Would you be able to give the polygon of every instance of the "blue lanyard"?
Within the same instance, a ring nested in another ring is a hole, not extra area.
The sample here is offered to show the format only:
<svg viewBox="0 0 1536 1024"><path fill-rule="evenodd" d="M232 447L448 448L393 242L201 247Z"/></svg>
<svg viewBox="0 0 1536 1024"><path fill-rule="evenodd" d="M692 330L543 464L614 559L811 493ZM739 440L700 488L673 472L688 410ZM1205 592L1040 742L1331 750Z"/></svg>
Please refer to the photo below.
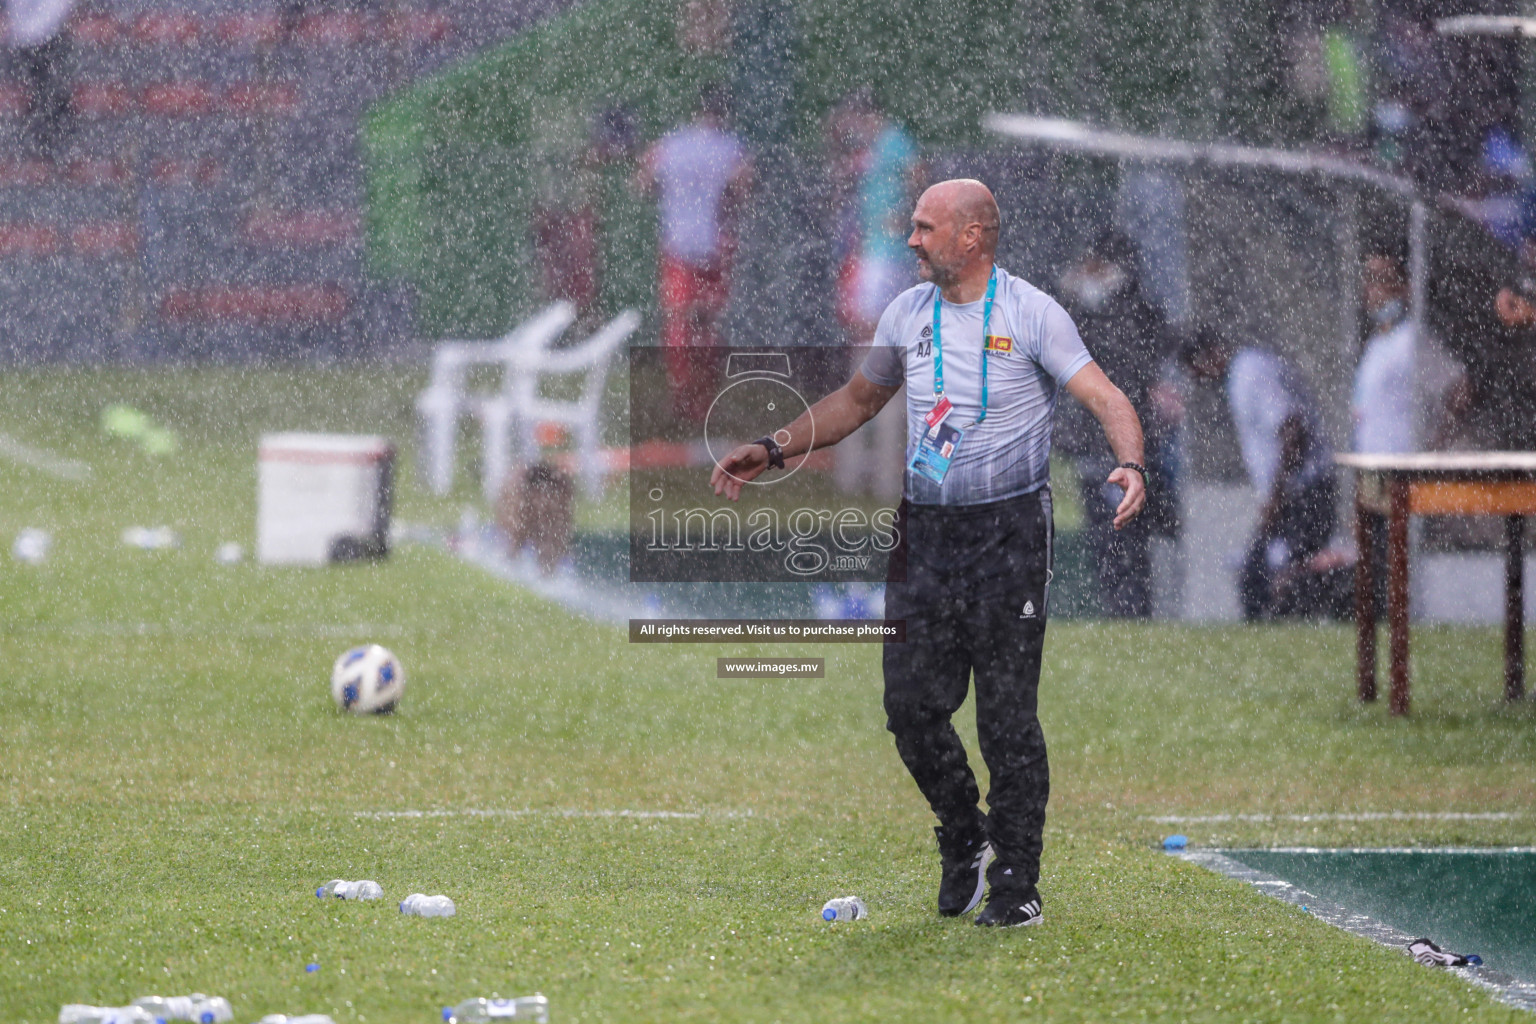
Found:
<svg viewBox="0 0 1536 1024"><path fill-rule="evenodd" d="M990 277L985 297L981 357L981 411L975 422L980 423L986 418L988 401L988 374L986 346L997 282L996 269L994 264ZM942 295L940 291L936 290L933 308L933 334L934 394L938 396L944 395L944 386L940 324Z"/></svg>

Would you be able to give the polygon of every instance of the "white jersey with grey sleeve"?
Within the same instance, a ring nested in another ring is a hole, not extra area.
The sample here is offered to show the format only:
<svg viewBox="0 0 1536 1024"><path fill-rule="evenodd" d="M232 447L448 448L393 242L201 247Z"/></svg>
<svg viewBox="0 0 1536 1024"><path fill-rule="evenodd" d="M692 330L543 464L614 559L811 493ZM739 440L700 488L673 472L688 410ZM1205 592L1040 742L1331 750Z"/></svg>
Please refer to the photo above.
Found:
<svg viewBox="0 0 1536 1024"><path fill-rule="evenodd" d="M963 304L941 303L940 321L945 394L955 407L946 421L964 434L942 485L909 470L905 473L905 497L914 504L967 505L995 501L1038 490L1048 483L1052 425L1058 392L1091 358L1068 314L1055 300L1024 280L997 268L997 285L985 349L982 336L985 299ZM888 388L907 383L907 463L928 428L925 418L934 405L933 304L938 291L933 284L921 284L902 293L886 308L860 372L871 382ZM986 416L981 423L981 358L988 359L988 396Z"/></svg>

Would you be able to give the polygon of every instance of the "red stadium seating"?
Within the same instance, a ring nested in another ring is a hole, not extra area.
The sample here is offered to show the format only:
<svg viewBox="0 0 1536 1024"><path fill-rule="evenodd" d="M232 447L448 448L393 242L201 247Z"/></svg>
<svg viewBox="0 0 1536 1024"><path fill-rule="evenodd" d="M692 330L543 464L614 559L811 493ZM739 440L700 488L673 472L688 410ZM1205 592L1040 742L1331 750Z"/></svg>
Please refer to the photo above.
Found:
<svg viewBox="0 0 1536 1024"><path fill-rule="evenodd" d="M79 255L95 258L131 257L137 254L139 242L138 234L134 224L122 221L98 221L78 225L70 233L71 248Z"/></svg>
<svg viewBox="0 0 1536 1024"><path fill-rule="evenodd" d="M65 170L65 179L72 184L87 186L116 185L127 181L129 177L129 170L126 163L116 159L89 157L84 157L72 160Z"/></svg>
<svg viewBox="0 0 1536 1024"><path fill-rule="evenodd" d="M441 42L452 36L453 20L445 13L437 11L411 11L395 13L384 20L384 35L392 42L403 43Z"/></svg>
<svg viewBox="0 0 1536 1024"><path fill-rule="evenodd" d="M145 329L169 328L164 345L191 353L211 337L255 350L293 351L295 336L308 346L375 331L391 299L365 281L356 128L361 111L384 92L434 68L474 37L474 3L460 0L465 14L432 0L303 5L245 0L97 0L79 3L68 29L75 48L68 92L75 117L61 131L56 161L30 158L25 119L32 106L31 91L13 74L0 77L0 261L13 295L33 290L18 281L51 278L59 267L78 277L81 312L63 328L37 326L30 306L0 307L0 331L37 337L40 353L62 351L48 330L97 343L101 323L118 324L133 262L143 258L142 278L155 298Z"/></svg>
<svg viewBox="0 0 1536 1024"><path fill-rule="evenodd" d="M166 46L175 45L186 45L196 42L202 31L202 25L197 16L185 11L152 11L140 15L132 25L132 38L137 44Z"/></svg>
<svg viewBox="0 0 1536 1024"><path fill-rule="evenodd" d="M336 47L357 45L369 35L369 22L365 16L356 12L336 12L308 16L302 19L295 34L297 41L311 45Z"/></svg>
<svg viewBox="0 0 1536 1024"><path fill-rule="evenodd" d="M357 240L360 232L360 217L352 211L309 210L294 212L266 211L255 213L246 220L244 233L247 240L256 245L298 248L336 244Z"/></svg>
<svg viewBox="0 0 1536 1024"><path fill-rule="evenodd" d="M38 186L51 184L55 178L53 166L46 161L33 159L14 159L0 162L0 186Z"/></svg>
<svg viewBox="0 0 1536 1024"><path fill-rule="evenodd" d="M205 82L168 82L146 86L141 97L144 113L169 117L191 117L210 113L214 106L214 90Z"/></svg>
<svg viewBox="0 0 1536 1024"><path fill-rule="evenodd" d="M237 46L267 46L277 42L281 33L281 22L276 12L248 12L229 15L220 20L216 27L216 35L225 44Z"/></svg>
<svg viewBox="0 0 1536 1024"><path fill-rule="evenodd" d="M112 45L120 41L123 35L123 25L114 17L104 13L83 16L73 24L71 31L73 39L81 45L98 47Z"/></svg>
<svg viewBox="0 0 1536 1024"><path fill-rule="evenodd" d="M84 82L75 86L72 95L72 106L76 113L85 118L97 119L123 116L131 112L136 106L133 93L119 82Z"/></svg>
<svg viewBox="0 0 1536 1024"><path fill-rule="evenodd" d="M44 257L56 254L60 246L59 232L49 225L18 223L0 224L0 257L22 256L27 257Z"/></svg>
<svg viewBox="0 0 1536 1024"><path fill-rule="evenodd" d="M235 115L289 116L297 111L299 102L298 90L295 86L281 83L247 83L230 87L222 96L220 106L224 112Z"/></svg>
<svg viewBox="0 0 1536 1024"><path fill-rule="evenodd" d="M174 323L205 322L236 322L273 325L280 324L335 323L344 317L350 305L349 295L342 287L331 284L248 285L225 285L173 288L164 295L160 304L161 318Z"/></svg>
<svg viewBox="0 0 1536 1024"><path fill-rule="evenodd" d="M20 116L27 113L30 103L26 90L21 86L6 84L0 84L0 116Z"/></svg>

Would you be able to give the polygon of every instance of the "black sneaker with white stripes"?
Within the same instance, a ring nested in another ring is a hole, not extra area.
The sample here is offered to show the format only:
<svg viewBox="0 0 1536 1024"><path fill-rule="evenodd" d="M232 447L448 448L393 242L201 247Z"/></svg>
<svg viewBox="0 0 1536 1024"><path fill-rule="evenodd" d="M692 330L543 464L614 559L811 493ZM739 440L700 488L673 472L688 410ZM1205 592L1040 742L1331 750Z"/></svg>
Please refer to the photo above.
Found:
<svg viewBox="0 0 1536 1024"><path fill-rule="evenodd" d="M1037 890L1032 887L1027 890L1014 892L993 890L988 899L987 906L977 915L974 924L981 927L1014 927L1036 925L1043 922L1043 905Z"/></svg>
<svg viewBox="0 0 1536 1024"><path fill-rule="evenodd" d="M957 840L947 834L942 827L935 827L941 855L941 878L938 899L938 911L945 916L957 916L967 913L979 904L985 891L987 867L994 857L989 843L981 837L965 840Z"/></svg>

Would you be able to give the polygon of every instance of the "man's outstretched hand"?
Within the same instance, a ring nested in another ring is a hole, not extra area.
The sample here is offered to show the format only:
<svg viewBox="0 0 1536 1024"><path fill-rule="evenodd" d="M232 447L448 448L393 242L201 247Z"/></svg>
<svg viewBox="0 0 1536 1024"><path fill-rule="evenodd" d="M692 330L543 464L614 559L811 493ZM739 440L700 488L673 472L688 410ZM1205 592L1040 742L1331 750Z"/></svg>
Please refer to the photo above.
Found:
<svg viewBox="0 0 1536 1024"><path fill-rule="evenodd" d="M768 452L761 444L746 444L735 449L717 463L711 474L710 482L716 496L726 496L730 501L737 501L744 485L759 476L768 466Z"/></svg>
<svg viewBox="0 0 1536 1024"><path fill-rule="evenodd" d="M1145 484L1141 474L1135 470L1120 466L1108 475L1108 483L1117 485L1123 489L1124 495L1116 510L1113 525L1117 531L1130 523L1143 508L1146 498Z"/></svg>

